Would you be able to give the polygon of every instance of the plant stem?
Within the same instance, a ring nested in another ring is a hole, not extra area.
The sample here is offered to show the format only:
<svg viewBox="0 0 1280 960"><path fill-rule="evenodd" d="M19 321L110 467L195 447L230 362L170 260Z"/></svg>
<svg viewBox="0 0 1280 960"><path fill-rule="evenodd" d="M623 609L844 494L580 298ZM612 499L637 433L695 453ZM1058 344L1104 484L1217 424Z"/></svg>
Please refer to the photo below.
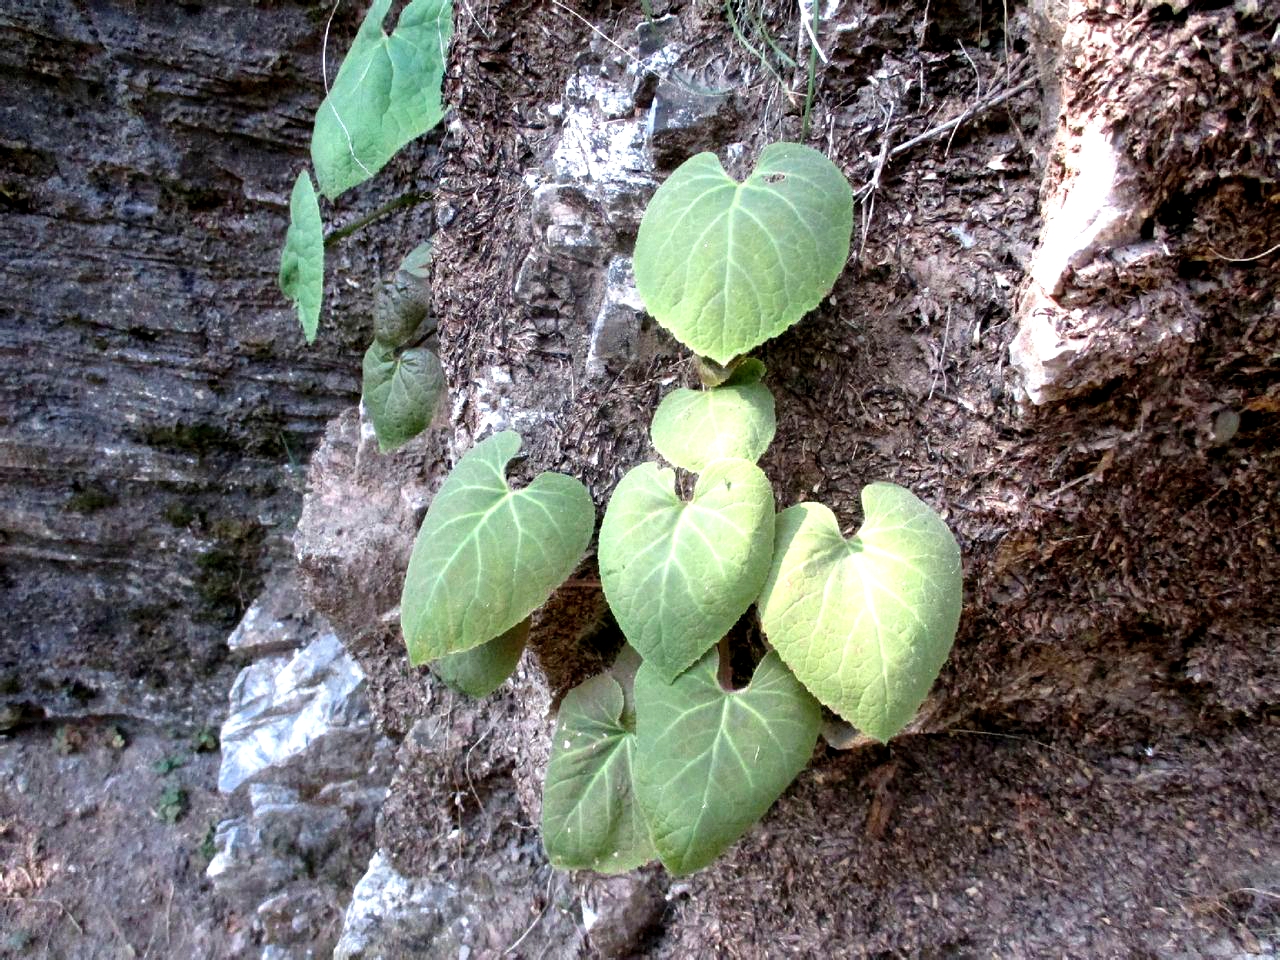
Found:
<svg viewBox="0 0 1280 960"><path fill-rule="evenodd" d="M806 96L802 122L802 131L801 142L807 140L809 131L811 110L814 98L817 60L817 47L816 38L811 43L808 61L808 72ZM820 23L818 0L813 0L812 8L813 12L813 36L816 37Z"/></svg>
<svg viewBox="0 0 1280 960"><path fill-rule="evenodd" d="M324 240L325 250L330 248L349 236L393 212L399 209L416 206L429 198L428 194L418 193L406 193L392 200L363 217L343 227L333 230Z"/></svg>
<svg viewBox="0 0 1280 960"><path fill-rule="evenodd" d="M719 659L717 678L718 682L722 689L730 692L734 690L731 654L728 635L727 634L719 640L717 647Z"/></svg>
<svg viewBox="0 0 1280 960"><path fill-rule="evenodd" d="M773 77L778 84L785 89L785 85L782 79L767 59L766 55L751 44L742 31L739 24L733 8L733 0L725 0L724 7L727 20L736 39L742 47L758 59L762 65Z"/></svg>

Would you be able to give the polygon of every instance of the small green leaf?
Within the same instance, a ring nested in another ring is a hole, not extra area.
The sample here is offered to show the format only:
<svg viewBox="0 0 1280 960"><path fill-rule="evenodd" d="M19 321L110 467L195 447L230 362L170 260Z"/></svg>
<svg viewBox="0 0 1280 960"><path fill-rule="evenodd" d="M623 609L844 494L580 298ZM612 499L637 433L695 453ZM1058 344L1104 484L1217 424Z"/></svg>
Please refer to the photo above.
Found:
<svg viewBox="0 0 1280 960"><path fill-rule="evenodd" d="M962 601L962 570L960 552L949 529L937 514L902 486L875 482L861 492L865 520L856 535L846 542L830 509L807 502L787 509L778 516L774 562L758 604L764 631L785 662L817 698L864 733L885 742L914 716L948 656L958 626Z"/></svg>
<svg viewBox="0 0 1280 960"><path fill-rule="evenodd" d="M423 323L428 320L431 302L430 268L432 247L428 241L416 247L404 258L392 279L380 292L374 311L375 340L390 348L398 348L435 330L435 323Z"/></svg>
<svg viewBox="0 0 1280 960"><path fill-rule="evenodd" d="M317 198L309 174L304 170L298 177L291 194L290 209L291 219L282 253L279 274L279 287L286 296L295 303L302 328L308 344L315 340L323 296L324 274L324 253L323 230Z"/></svg>
<svg viewBox="0 0 1280 960"><path fill-rule="evenodd" d="M587 489L574 478L550 472L540 474L525 489L511 490L505 470L522 445L519 435L508 430L483 440L459 460L433 500L415 541L402 593L401 622L411 662L415 665L479 646L510 629L537 609L572 572L584 554L594 526L595 512Z"/></svg>
<svg viewBox="0 0 1280 960"><path fill-rule="evenodd" d="M414 0L405 7L393 32L387 36L382 27L392 0L374 0L315 120L312 141L312 159L321 191L331 199L376 174L401 148L436 125L444 115L441 92L445 61L452 32L452 3L448 0Z"/></svg>
<svg viewBox="0 0 1280 960"><path fill-rule="evenodd" d="M375 340L364 356L363 369L362 399L368 410L383 453L396 449L426 429L433 418L445 391L445 374L437 356L426 348L410 349L398 355L394 350Z"/></svg>
<svg viewBox="0 0 1280 960"><path fill-rule="evenodd" d="M185 790L175 785L171 785L162 790L157 807L153 810L153 814L157 819L170 824L175 824L181 820L189 810L189 796Z"/></svg>
<svg viewBox="0 0 1280 960"><path fill-rule="evenodd" d="M713 460L730 457L756 461L764 454L774 437L776 429L775 404L771 392L760 382L735 383L731 378L724 385L707 390L677 389L664 398L656 411L651 428L653 444L660 454L672 464L700 473Z"/></svg>
<svg viewBox="0 0 1280 960"><path fill-rule="evenodd" d="M758 821L810 760L821 723L821 708L771 651L759 664L748 687L726 692L717 681L718 653L713 650L670 685L646 662L636 676L637 748L635 763L635 789L663 864L674 874L688 874L707 865Z"/></svg>
<svg viewBox="0 0 1280 960"><path fill-rule="evenodd" d="M752 175L742 184L729 177L714 154L702 153L685 162L659 187L644 214L633 255L636 286L650 313L684 345L722 364L781 333L814 308L831 289L848 256L852 230L852 191L842 172L818 151L790 142L766 146Z"/></svg>
<svg viewBox="0 0 1280 960"><path fill-rule="evenodd" d="M608 603L629 642L669 683L723 636L758 596L769 568L773 543L774 506L772 489L762 470L744 459L715 460L700 476L690 503L675 494L675 472L647 462L626 473L612 496L601 527L598 550L601 581Z"/></svg>
<svg viewBox="0 0 1280 960"><path fill-rule="evenodd" d="M496 691L515 670L528 639L531 620L527 617L513 628L477 647L441 658L430 664L431 672L453 689L472 697L483 698Z"/></svg>
<svg viewBox="0 0 1280 960"><path fill-rule="evenodd" d="M177 769L184 767L187 762L187 758L179 754L170 754L152 763L152 767L153 771L160 775L166 775Z"/></svg>
<svg viewBox="0 0 1280 960"><path fill-rule="evenodd" d="M762 362L751 357L739 356L724 366L706 357L697 356L696 361L696 368L701 385L707 389L725 384L733 385L757 382L763 379L766 369Z"/></svg>
<svg viewBox="0 0 1280 960"><path fill-rule="evenodd" d="M633 772L635 741L635 711L627 709L629 688L634 678L634 665L630 673L616 669L585 681L566 695L560 707L544 788L542 834L550 864L561 869L588 869L608 874L630 871L657 857L646 824L634 797Z"/></svg>

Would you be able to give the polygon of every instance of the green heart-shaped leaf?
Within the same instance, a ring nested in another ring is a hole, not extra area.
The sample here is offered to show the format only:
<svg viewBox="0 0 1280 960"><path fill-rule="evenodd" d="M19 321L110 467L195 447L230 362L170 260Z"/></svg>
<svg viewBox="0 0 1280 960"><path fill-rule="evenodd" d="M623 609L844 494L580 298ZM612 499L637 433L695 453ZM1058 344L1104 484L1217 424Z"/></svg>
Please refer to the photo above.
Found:
<svg viewBox="0 0 1280 960"><path fill-rule="evenodd" d="M373 423L381 451L385 453L395 449L425 430L434 416L445 391L445 375L438 357L426 348L411 349L400 353L375 340L363 358L362 397Z"/></svg>
<svg viewBox="0 0 1280 960"><path fill-rule="evenodd" d="M309 175L304 170L298 177L291 193L290 210L290 223L281 257L278 280L281 291L295 304L304 335L308 343L315 340L323 296L324 274L324 253L323 228L317 198Z"/></svg>
<svg viewBox="0 0 1280 960"><path fill-rule="evenodd" d="M728 382L712 389L701 390L677 389L664 398L656 411L651 428L652 441L659 453L672 464L699 473L713 460L730 457L756 461L764 454L774 437L776 429L775 405L773 395L758 379L746 382Z"/></svg>
<svg viewBox="0 0 1280 960"><path fill-rule="evenodd" d="M699 478L692 501L686 503L675 494L675 472L652 463L641 464L623 477L612 496L601 527L598 552L601 581L608 603L629 643L669 682L717 642L756 599L768 571L773 543L773 492L763 472L747 460L727 459L713 462Z"/></svg>
<svg viewBox="0 0 1280 960"><path fill-rule="evenodd" d="M540 474L523 490L511 490L504 471L521 446L520 435L508 430L485 439L459 460L433 500L416 538L402 592L401 621L411 663L415 665L476 647L512 628L539 607L576 567L587 547L594 525L594 506L584 486L574 478L550 472Z"/></svg>
<svg viewBox="0 0 1280 960"><path fill-rule="evenodd" d="M914 716L948 656L958 626L962 601L962 568L959 550L949 529L939 516L902 486L875 482L862 490L864 522L854 537L846 542L831 511L821 504L803 503L779 513L772 569L758 603L763 628L771 643L805 686L826 705L871 737L886 742Z"/></svg>
<svg viewBox="0 0 1280 960"><path fill-rule="evenodd" d="M726 692L717 681L718 653L713 650L670 685L646 662L634 680L637 720L636 793L649 825L652 838L664 865L675 874L687 874L706 866L761 818L808 762L814 750L821 722L821 708L772 651L759 663L749 687Z"/></svg>
<svg viewBox="0 0 1280 960"><path fill-rule="evenodd" d="M532 619L527 617L513 628L477 647L441 658L430 664L430 671L450 687L472 697L483 698L496 691L515 670L528 639Z"/></svg>
<svg viewBox="0 0 1280 960"><path fill-rule="evenodd" d="M403 9L393 32L387 36L382 27L392 0L373 1L323 103L317 112L312 137L312 159L321 190L330 199L373 176L402 147L437 124L444 114L440 89L452 30L452 3L448 0L414 0Z"/></svg>
<svg viewBox="0 0 1280 960"><path fill-rule="evenodd" d="M723 364L784 331L816 306L831 289L848 256L852 230L852 192L842 172L821 153L794 143L774 143L765 148L752 175L742 184L729 177L713 153L700 153L684 163L658 188L641 221L634 256L636 286L649 312L680 341L697 353Z"/></svg>
<svg viewBox="0 0 1280 960"><path fill-rule="evenodd" d="M432 247L431 242L424 242L413 249L402 261L390 282L385 285L380 293L374 308L374 339L390 348L397 348L419 339L435 329L435 322L428 322L431 298L430 270Z"/></svg>
<svg viewBox="0 0 1280 960"><path fill-rule="evenodd" d="M620 672L616 669L590 679L568 693L561 704L544 786L542 834L549 861L560 869L589 869L609 874L629 871L657 857L647 826L634 796L633 773L635 742L635 715L627 700L635 669Z"/></svg>

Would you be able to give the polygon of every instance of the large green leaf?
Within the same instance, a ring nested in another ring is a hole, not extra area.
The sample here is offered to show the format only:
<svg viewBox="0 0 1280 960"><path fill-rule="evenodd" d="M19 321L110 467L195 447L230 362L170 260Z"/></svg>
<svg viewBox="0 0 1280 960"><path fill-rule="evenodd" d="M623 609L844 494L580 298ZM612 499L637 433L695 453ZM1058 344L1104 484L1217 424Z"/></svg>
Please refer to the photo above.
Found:
<svg viewBox="0 0 1280 960"><path fill-rule="evenodd" d="M699 473L713 460L729 457L758 461L772 441L776 430L775 406L772 394L756 377L745 382L733 379L721 386L703 390L677 389L664 398L656 411L651 428L653 444L660 454L672 464ZM751 374L757 374L757 365L748 369Z"/></svg>
<svg viewBox="0 0 1280 960"><path fill-rule="evenodd" d="M779 514L773 565L758 604L764 631L779 654L810 691L835 712L872 737L886 742L913 717L948 656L957 628L962 604L962 570L960 552L949 529L937 514L907 490L893 484L875 483L862 490L864 522L854 537L846 542L831 511L823 505L804 502Z"/></svg>
<svg viewBox="0 0 1280 960"><path fill-rule="evenodd" d="M395 449L425 430L433 418L446 389L445 375L438 357L427 348L415 348L399 353L376 340L366 352L363 361L362 397L374 426L380 449L384 453Z"/></svg>
<svg viewBox="0 0 1280 960"><path fill-rule="evenodd" d="M628 709L627 693L635 674L614 670L585 681L566 695L561 705L544 786L542 834L549 861L560 869L589 869L606 874L627 872L657 857L644 818L634 797L633 770L636 735L634 710Z"/></svg>
<svg viewBox="0 0 1280 960"><path fill-rule="evenodd" d="M601 528L598 548L601 584L612 611L630 644L669 682L719 640L755 600L767 574L773 546L774 507L771 486L762 471L748 460L728 459L713 462L700 476L690 503L676 495L674 472L649 462L632 469L619 483L609 503Z"/></svg>
<svg viewBox="0 0 1280 960"><path fill-rule="evenodd" d="M431 672L452 688L472 697L483 698L496 691L515 670L527 642L532 618L527 617L513 628L477 647L441 658L430 664Z"/></svg>
<svg viewBox="0 0 1280 960"><path fill-rule="evenodd" d="M722 364L781 333L816 306L831 289L848 256L852 229L852 191L840 170L819 152L794 143L775 143L765 148L753 173L741 184L729 177L714 154L704 152L686 161L659 187L644 214L635 246L634 269L637 288L649 312L684 345Z"/></svg>
<svg viewBox="0 0 1280 960"><path fill-rule="evenodd" d="M424 337L435 329L435 323L429 320L431 297L431 268L432 246L430 242L422 242L403 259L391 280L380 291L374 310L374 335L376 340L388 347L397 348Z"/></svg>
<svg viewBox="0 0 1280 960"><path fill-rule="evenodd" d="M374 175L399 149L437 124L444 114L440 88L452 29L452 0L414 0L404 9L393 32L388 36L382 28L392 0L374 0L315 120L312 141L312 159L321 191L331 199Z"/></svg>
<svg viewBox="0 0 1280 960"><path fill-rule="evenodd" d="M757 667L749 687L726 692L717 681L718 653L713 650L670 685L646 662L634 680L637 719L636 792L662 862L672 873L686 874L706 866L761 818L808 762L813 752L821 722L821 708L772 652Z"/></svg>
<svg viewBox="0 0 1280 960"><path fill-rule="evenodd" d="M295 303L301 325L308 343L315 341L323 295L324 273L324 253L323 228L317 199L309 174L304 171L299 174L292 191L290 205L290 223L281 257L278 282L283 293Z"/></svg>
<svg viewBox="0 0 1280 960"><path fill-rule="evenodd" d="M476 647L513 627L540 606L577 566L590 540L595 517L592 501L584 486L574 478L550 472L540 474L523 490L510 489L505 470L522 445L519 435L508 430L483 440L459 460L432 502L415 541L402 593L401 622L411 661L415 665Z"/></svg>

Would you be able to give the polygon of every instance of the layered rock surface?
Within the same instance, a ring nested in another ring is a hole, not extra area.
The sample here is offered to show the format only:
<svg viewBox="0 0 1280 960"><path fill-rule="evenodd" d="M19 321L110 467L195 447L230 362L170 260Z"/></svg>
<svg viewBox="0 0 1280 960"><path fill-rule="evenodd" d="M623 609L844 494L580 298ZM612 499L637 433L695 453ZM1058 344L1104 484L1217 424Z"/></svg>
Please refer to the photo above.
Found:
<svg viewBox="0 0 1280 960"><path fill-rule="evenodd" d="M0 11L0 329L0 607L0 699L50 714L129 714L163 722L212 722L231 676L222 639L256 592L296 515L303 465L321 429L355 394L372 284L413 244L382 228L330 256L329 306L319 342L309 349L275 284L290 184L305 161L312 113L323 95L319 58L326 24L302 7L263 2L228 7L193 3L82 4L65 0L33 0ZM418 143L382 181L380 189L399 189L409 168L417 181L430 148ZM343 11L333 22L331 43L347 43L359 11ZM425 232L425 208L397 222L408 236ZM358 211L368 192L355 191L335 212Z"/></svg>

